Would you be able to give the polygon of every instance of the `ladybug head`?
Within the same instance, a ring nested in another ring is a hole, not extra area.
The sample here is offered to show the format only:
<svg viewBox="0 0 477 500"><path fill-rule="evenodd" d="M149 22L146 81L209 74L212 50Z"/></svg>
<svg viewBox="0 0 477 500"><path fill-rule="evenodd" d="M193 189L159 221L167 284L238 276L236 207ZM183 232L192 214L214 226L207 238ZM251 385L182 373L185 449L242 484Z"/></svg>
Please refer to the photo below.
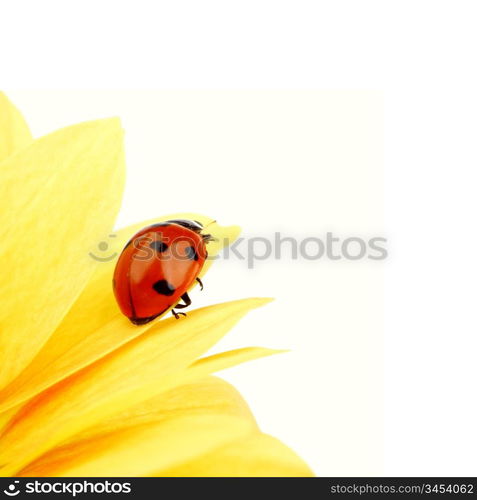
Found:
<svg viewBox="0 0 477 500"><path fill-rule="evenodd" d="M174 219L172 220L168 220L167 223L170 223L180 225L197 233L199 233L203 230L203 226L199 221L182 219Z"/></svg>
<svg viewBox="0 0 477 500"><path fill-rule="evenodd" d="M201 234L204 227L199 221L194 220L178 219L170 220L166 222L180 225L201 235L205 243L215 240L210 234Z"/></svg>

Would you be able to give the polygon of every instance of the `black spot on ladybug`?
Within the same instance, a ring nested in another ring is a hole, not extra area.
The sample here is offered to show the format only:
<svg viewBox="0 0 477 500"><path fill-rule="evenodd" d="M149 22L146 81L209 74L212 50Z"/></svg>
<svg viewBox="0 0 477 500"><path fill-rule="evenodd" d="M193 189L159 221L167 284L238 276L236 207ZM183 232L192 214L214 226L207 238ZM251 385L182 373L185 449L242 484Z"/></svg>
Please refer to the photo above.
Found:
<svg viewBox="0 0 477 500"><path fill-rule="evenodd" d="M175 288L166 280L159 280L153 284L153 289L159 294L167 296L171 296L175 291Z"/></svg>
<svg viewBox="0 0 477 500"><path fill-rule="evenodd" d="M194 247L190 246L185 249L186 256L188 259L197 261L198 260L198 256L196 251Z"/></svg>
<svg viewBox="0 0 477 500"><path fill-rule="evenodd" d="M150 248L158 252L159 253L165 252L168 248L168 245L165 243L161 241L154 241L149 244L149 246Z"/></svg>

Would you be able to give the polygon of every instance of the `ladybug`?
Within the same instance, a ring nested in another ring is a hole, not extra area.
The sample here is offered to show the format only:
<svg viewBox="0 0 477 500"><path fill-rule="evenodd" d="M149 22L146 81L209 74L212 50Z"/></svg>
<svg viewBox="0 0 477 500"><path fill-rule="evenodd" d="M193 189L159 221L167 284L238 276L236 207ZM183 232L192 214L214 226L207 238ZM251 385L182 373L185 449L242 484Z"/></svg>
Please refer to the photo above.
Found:
<svg viewBox="0 0 477 500"><path fill-rule="evenodd" d="M116 264L113 281L113 290L120 309L134 325L144 325L172 308L172 314L178 319L180 314L185 315L185 313L178 313L173 309L181 309L190 305L191 301L187 292L196 280L203 289L203 285L198 276L207 258L206 244L213 239L211 235L202 233L204 226L198 221L176 219L154 224L144 228L134 235L125 246Z"/></svg>

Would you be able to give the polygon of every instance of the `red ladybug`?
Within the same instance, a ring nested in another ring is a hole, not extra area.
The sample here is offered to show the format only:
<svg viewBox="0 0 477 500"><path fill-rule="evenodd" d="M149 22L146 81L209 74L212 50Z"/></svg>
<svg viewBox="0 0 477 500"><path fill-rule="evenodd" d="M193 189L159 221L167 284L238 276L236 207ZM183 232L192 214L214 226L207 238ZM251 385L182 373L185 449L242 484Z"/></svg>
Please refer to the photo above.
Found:
<svg viewBox="0 0 477 500"><path fill-rule="evenodd" d="M172 308L182 309L190 305L191 301L187 292L195 280L203 287L198 276L207 257L206 244L212 239L211 235L202 234L203 226L198 221L184 220L170 220L146 227L134 235L125 246L118 260L114 273L113 288L116 299L123 314L129 318L131 322L137 325L145 324ZM180 313L172 309L173 315L178 319ZM177 303L182 299L183 304Z"/></svg>

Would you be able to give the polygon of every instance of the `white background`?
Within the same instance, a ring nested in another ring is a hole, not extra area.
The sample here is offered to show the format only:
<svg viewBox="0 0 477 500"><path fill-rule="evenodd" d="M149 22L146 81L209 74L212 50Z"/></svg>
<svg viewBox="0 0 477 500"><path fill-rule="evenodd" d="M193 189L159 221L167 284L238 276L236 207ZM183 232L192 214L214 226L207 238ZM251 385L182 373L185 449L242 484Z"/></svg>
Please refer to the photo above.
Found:
<svg viewBox="0 0 477 500"><path fill-rule="evenodd" d="M475 186L477 109L475 59L475 1L392 1L254 2L134 2L87 2L73 6L63 2L17 2L1 9L2 78L5 90L22 88L241 88L376 89L384 92L384 162L386 175L385 230L391 242L392 257L387 261L385 300L385 475L477 475L475 380L476 325L475 314ZM307 399L314 396L313 386L324 381L307 379L303 386L303 373L293 374L286 397L292 397L294 416L303 418L287 436L273 426L282 417L269 415L263 426L276 433L308 458L316 455L312 464L318 474L330 473L329 464L339 463L327 449L308 450L307 441L324 432L317 419L309 420ZM266 376L270 363L288 363L282 359L263 361L260 368L242 367L254 376ZM265 392L275 380L260 380L260 389L276 406L282 403L280 396ZM343 456L344 469L330 471L336 474L352 473L347 457ZM353 409L337 425L353 425ZM355 473L364 473L361 464L355 460ZM275 305L266 314L282 312ZM351 446L353 458L360 451ZM253 317L265 317L265 309Z"/></svg>

